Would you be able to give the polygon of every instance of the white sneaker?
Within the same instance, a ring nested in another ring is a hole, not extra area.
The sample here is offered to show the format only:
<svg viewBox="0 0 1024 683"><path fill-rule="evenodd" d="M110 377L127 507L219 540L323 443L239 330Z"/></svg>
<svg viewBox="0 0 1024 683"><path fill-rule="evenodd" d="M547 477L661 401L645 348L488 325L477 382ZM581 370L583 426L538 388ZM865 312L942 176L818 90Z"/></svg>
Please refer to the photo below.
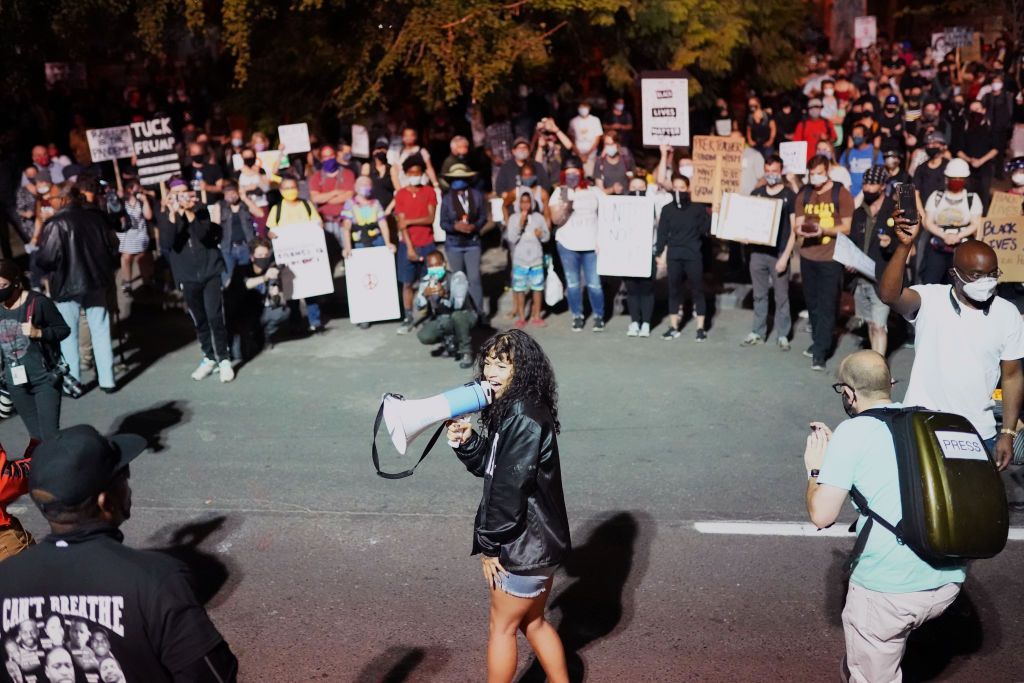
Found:
<svg viewBox="0 0 1024 683"><path fill-rule="evenodd" d="M220 380L223 383L231 382L236 376L230 360L224 359L218 365Z"/></svg>
<svg viewBox="0 0 1024 683"><path fill-rule="evenodd" d="M217 364L212 360L208 358L204 358L195 371L191 374L191 378L196 381L200 381L212 374L217 367Z"/></svg>
<svg viewBox="0 0 1024 683"><path fill-rule="evenodd" d="M626 337L639 337L639 325L635 322L631 322L627 330Z"/></svg>
<svg viewBox="0 0 1024 683"><path fill-rule="evenodd" d="M642 338L650 337L650 327L649 323L644 322L641 326L639 331L638 336Z"/></svg>

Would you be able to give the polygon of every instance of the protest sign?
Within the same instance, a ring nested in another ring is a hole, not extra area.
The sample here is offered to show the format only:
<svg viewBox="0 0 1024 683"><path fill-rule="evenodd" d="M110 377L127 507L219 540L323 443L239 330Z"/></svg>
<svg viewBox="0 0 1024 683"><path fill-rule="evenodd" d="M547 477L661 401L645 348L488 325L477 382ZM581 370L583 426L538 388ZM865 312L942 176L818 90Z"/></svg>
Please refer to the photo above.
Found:
<svg viewBox="0 0 1024 683"><path fill-rule="evenodd" d="M240 172L244 165L244 161L242 156L235 152L232 156L232 167L235 172Z"/></svg>
<svg viewBox="0 0 1024 683"><path fill-rule="evenodd" d="M396 281L395 257L387 247L372 247L354 250L345 263L345 277L350 321L354 324L396 319L400 317L400 311Z"/></svg>
<svg viewBox="0 0 1024 683"><path fill-rule="evenodd" d="M937 62L941 62L947 54L953 51L946 41L945 34L941 32L932 33L931 45L934 57Z"/></svg>
<svg viewBox="0 0 1024 683"><path fill-rule="evenodd" d="M856 17L854 24L854 45L856 49L865 49L875 45L877 38L877 22L876 17L872 15Z"/></svg>
<svg viewBox="0 0 1024 683"><path fill-rule="evenodd" d="M946 45L951 49L969 47L973 42L973 30L969 27L946 27L943 32Z"/></svg>
<svg viewBox="0 0 1024 683"><path fill-rule="evenodd" d="M92 162L99 162L131 157L134 153L131 129L128 125L97 129L91 129L86 131Z"/></svg>
<svg viewBox="0 0 1024 683"><path fill-rule="evenodd" d="M180 161L175 147L176 141L172 130L170 117L163 117L129 124L131 132L139 180L143 186L153 186L181 173Z"/></svg>
<svg viewBox="0 0 1024 683"><path fill-rule="evenodd" d="M690 145L689 117L688 81L681 72L663 71L641 73L641 108L642 140L644 146L657 147L666 144L679 147Z"/></svg>
<svg viewBox="0 0 1024 683"><path fill-rule="evenodd" d="M494 197L489 200L490 212L490 218L492 222L499 224L504 223L503 205L504 201L502 197Z"/></svg>
<svg viewBox="0 0 1024 683"><path fill-rule="evenodd" d="M977 32L973 33L971 42L960 50L960 58L961 64L982 60L982 35Z"/></svg>
<svg viewBox="0 0 1024 683"><path fill-rule="evenodd" d="M782 208L782 201L768 198L745 196L733 193L725 193L722 198L720 213L714 234L721 239L775 247Z"/></svg>
<svg viewBox="0 0 1024 683"><path fill-rule="evenodd" d="M597 271L599 275L631 277L650 277L651 273L654 239L654 203L650 197L602 195L599 199L597 248Z"/></svg>
<svg viewBox="0 0 1024 683"><path fill-rule="evenodd" d="M1004 192L994 192L988 215L982 219L982 240L996 251L999 267L1003 274L1000 278L1000 282L1024 282L1024 227L1024 213L1021 208L1024 196L1011 194Z"/></svg>
<svg viewBox="0 0 1024 683"><path fill-rule="evenodd" d="M780 142L779 149L780 156L783 161L783 172L786 174L792 174L801 175L807 172L806 164L807 158L807 141L794 141L790 142Z"/></svg>
<svg viewBox="0 0 1024 683"><path fill-rule="evenodd" d="M273 229L277 236L273 241L273 248L276 262L282 269L282 284L285 295L288 299L301 299L333 293L334 287L323 228L318 223L307 222L284 225Z"/></svg>
<svg viewBox="0 0 1024 683"><path fill-rule="evenodd" d="M282 160L282 154L281 150L266 150L255 153L259 161L261 167L267 174L273 174L277 172L281 166Z"/></svg>
<svg viewBox="0 0 1024 683"><path fill-rule="evenodd" d="M299 123L295 124L281 125L278 128L279 142L284 146L285 153L290 154L309 152L311 149L307 123Z"/></svg>
<svg viewBox="0 0 1024 683"><path fill-rule="evenodd" d="M692 201L712 204L716 212L723 192L739 192L744 142L741 138L702 136L693 136L693 174L691 188Z"/></svg>
<svg viewBox="0 0 1024 683"><path fill-rule="evenodd" d="M370 156L370 144L368 130L362 125L353 124L351 134L351 143L352 153L354 157L368 159Z"/></svg>
<svg viewBox="0 0 1024 683"><path fill-rule="evenodd" d="M872 280L876 280L876 263L851 240L844 234L837 232L833 260L845 266L853 268L862 275Z"/></svg>

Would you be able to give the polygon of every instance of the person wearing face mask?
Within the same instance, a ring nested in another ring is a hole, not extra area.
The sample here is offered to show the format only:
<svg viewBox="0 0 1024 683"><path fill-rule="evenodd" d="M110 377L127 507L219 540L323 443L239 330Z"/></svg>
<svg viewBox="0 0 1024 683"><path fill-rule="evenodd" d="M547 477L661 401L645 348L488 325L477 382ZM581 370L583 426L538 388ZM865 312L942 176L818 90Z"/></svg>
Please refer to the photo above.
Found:
<svg viewBox="0 0 1024 683"><path fill-rule="evenodd" d="M193 191L197 192L206 204L213 204L220 201L224 178L219 164L209 163L209 156L205 147L198 143L188 144L189 164L183 167L183 177L190 185Z"/></svg>
<svg viewBox="0 0 1024 683"><path fill-rule="evenodd" d="M602 148L600 156L595 165L594 177L597 187L607 194L620 195L625 193L628 186L629 177L631 177L635 168L635 162L631 152L619 144L619 138L617 132L613 131L602 136Z"/></svg>
<svg viewBox="0 0 1024 683"><path fill-rule="evenodd" d="M37 176L39 180L44 181L50 184L58 184L66 181L63 173L65 166L60 163L59 159L51 159L46 146L40 145L35 145L31 151L31 155L32 165L37 169ZM21 181L22 186L27 185L27 178L23 173Z"/></svg>
<svg viewBox="0 0 1024 683"><path fill-rule="evenodd" d="M418 144L418 135L415 129L407 126L401 130L401 146L395 155L391 168L393 184L395 188L401 188L409 184L409 179L405 172L404 165L407 160L414 157L419 158L424 168L424 173L421 177L423 181L428 181L435 189L440 187L438 179L433 168L429 152Z"/></svg>
<svg viewBox="0 0 1024 683"><path fill-rule="evenodd" d="M575 153L583 163L585 177L593 177L597 157L595 153L603 132L603 128L599 118L591 114L591 108L588 102L580 102L577 108L577 115L569 122L568 135L572 139Z"/></svg>
<svg viewBox="0 0 1024 683"><path fill-rule="evenodd" d="M319 225L322 219L311 202L299 197L298 181L291 175L282 178L279 188L282 200L270 208L267 223L268 235L272 240L276 238L279 232L286 230L291 225L313 222ZM321 297L312 297L304 300L306 306L309 332L315 334L323 333L326 329L323 322L320 304ZM292 301L293 308L297 308L299 302Z"/></svg>
<svg viewBox="0 0 1024 683"><path fill-rule="evenodd" d="M874 146L872 140L868 138L866 129L863 124L858 123L853 125L848 148L844 150L839 160L839 164L848 170L851 180L849 188L851 194L855 197L860 196L863 175L871 167L880 164L882 160L881 153Z"/></svg>
<svg viewBox="0 0 1024 683"><path fill-rule="evenodd" d="M611 111L607 114L603 128L606 131L612 131L616 133L622 146L627 149L631 148L632 137L632 133L634 126L633 118L630 112L626 110L624 98L618 96L613 103Z"/></svg>
<svg viewBox="0 0 1024 683"><path fill-rule="evenodd" d="M375 143L371 158L368 163L363 166L362 175L369 177L372 183L373 190L371 196L379 202L390 213L391 205L394 198L395 190L392 180L391 168L388 162L387 155L389 144L387 138L379 138Z"/></svg>
<svg viewBox="0 0 1024 683"><path fill-rule="evenodd" d="M892 194L896 185L902 183L911 183L911 178L904 166L904 159L902 153L894 149L885 150L883 157L883 164L888 177L884 186L884 193L888 195Z"/></svg>
<svg viewBox="0 0 1024 683"><path fill-rule="evenodd" d="M445 178L452 165L459 163L472 167L470 156L470 144L467 137L460 135L453 136L449 144L450 153L444 160L441 167L440 187L444 191L448 191L450 187Z"/></svg>
<svg viewBox="0 0 1024 683"><path fill-rule="evenodd" d="M246 145L244 138L244 131L240 129L232 129L228 140L223 149L222 165L227 169L234 168L233 159L234 155L239 154Z"/></svg>
<svg viewBox="0 0 1024 683"><path fill-rule="evenodd" d="M546 170L542 164L538 164L530 159L530 142L525 138L518 138L513 142L511 162L502 164L495 179L494 190L496 194L502 195L516 188L519 183L523 168L527 166L532 167L533 173L538 179L540 186L547 187L549 181Z"/></svg>
<svg viewBox="0 0 1024 683"><path fill-rule="evenodd" d="M897 216L896 223L899 243L879 282L880 298L916 327L915 356L905 403L939 411L959 414L969 419L986 444L1000 469L1006 469L1012 458L1015 429L1024 399L1024 375L1020 360L1024 355L1024 324L1016 306L996 294L999 274L997 255L991 247L976 239L957 245L949 275L953 285L927 284L903 288L903 267L920 228ZM991 397L1000 381L1003 393L1003 428L997 433Z"/></svg>
<svg viewBox="0 0 1024 683"><path fill-rule="evenodd" d="M901 662L911 630L944 612L956 598L966 577L967 563L951 563L936 567L926 562L878 523L868 527L869 518L861 513L857 522L858 533L866 535L863 549L853 567L842 615L846 652L841 665L842 680L865 682L901 680ZM849 417L832 432L823 422L811 422L803 460L809 477L805 497L809 519L819 530L835 524L854 488L866 501L869 508L883 519L898 520L903 516L899 468L892 433L886 423L863 412L880 408L896 409L913 404L909 395L902 404L891 399L891 388L893 381L884 357L866 349L847 356L840 365L839 380L834 386Z"/></svg>
<svg viewBox="0 0 1024 683"><path fill-rule="evenodd" d="M854 212L849 238L855 246L866 254L879 266L887 262L892 256L895 246L894 236L887 224L895 208L895 200L884 193L887 172L882 166L874 166L865 173L863 186L862 203ZM887 351L889 307L882 303L877 294L874 279L866 277L848 266L847 271L853 279L855 312L855 318L866 322L868 327L868 337L872 349L884 356Z"/></svg>
<svg viewBox="0 0 1024 683"><path fill-rule="evenodd" d="M650 239L652 246L651 270L649 277L622 277L625 288L627 308L631 321L626 333L627 337L649 338L655 303L655 292L654 288L657 269L654 257L654 247L656 240L656 231L660 215L657 203L651 203L654 210L654 220L650 222L651 230ZM648 182L641 177L635 177L630 180L628 196L648 197Z"/></svg>
<svg viewBox="0 0 1024 683"><path fill-rule="evenodd" d="M776 137L775 142L788 141L792 141L797 127L800 121L800 116L798 111L794 108L793 103L790 98L784 96L778 103L772 114L772 119L776 126Z"/></svg>
<svg viewBox="0 0 1024 683"><path fill-rule="evenodd" d="M426 345L443 344L443 353L454 358L464 370L474 365L472 350L471 329L478 320L469 297L469 283L464 273L447 269L443 254L435 250L426 255L426 273L418 283L414 304L417 310L426 310L427 318L416 335L420 343Z"/></svg>
<svg viewBox="0 0 1024 683"><path fill-rule="evenodd" d="M748 114L746 122L746 144L755 149L765 158L772 154L777 135L777 129L775 121L762 108L760 99L753 97L748 100Z"/></svg>
<svg viewBox="0 0 1024 683"><path fill-rule="evenodd" d="M450 169L447 177L451 190L443 196L440 209L440 225L446 234L445 249L448 261L453 271L466 273L472 305L479 315L483 315L483 296L480 263L482 252L479 232L487 222L489 206L482 193L471 186L477 174L464 164L455 164Z"/></svg>
<svg viewBox="0 0 1024 683"><path fill-rule="evenodd" d="M225 286L231 281L235 269L248 263L252 257L249 245L256 237L255 219L265 217L264 211L250 199L240 193L238 185L230 180L223 185L224 198L219 204L219 217L222 233L220 247L226 264L222 279Z"/></svg>
<svg viewBox="0 0 1024 683"><path fill-rule="evenodd" d="M821 96L822 108L821 116L836 125L841 123L843 114L840 110L840 105L835 93L835 85L834 80L830 78L826 78L822 82Z"/></svg>
<svg viewBox="0 0 1024 683"><path fill-rule="evenodd" d="M924 204L923 225L930 237L921 266L920 281L924 284L949 284L954 250L958 244L980 234L983 203L977 194L967 191L968 178L970 174L967 164L961 159L954 159L947 164L944 172L946 189L932 193Z"/></svg>
<svg viewBox="0 0 1024 683"><path fill-rule="evenodd" d="M589 185L583 175L582 162L576 158L571 158L566 161L562 174L562 181L552 194L550 205L553 222L556 227L555 236L556 246L566 279L566 297L573 320L571 329L576 332L584 331L585 323L583 300L583 290L585 286L593 317L593 332L599 333L605 330L604 311L604 295L600 277L597 272L597 244L598 214L601 191Z"/></svg>
<svg viewBox="0 0 1024 683"><path fill-rule="evenodd" d="M1006 163L1006 172L1010 177L1012 185L1008 192L1014 195L1024 195L1024 156L1017 156Z"/></svg>
<svg viewBox="0 0 1024 683"><path fill-rule="evenodd" d="M822 117L822 101L817 98L813 98L808 101L807 116L797 126L793 136L794 141L807 141L807 155L808 161L814 156L818 143L822 141L826 142L831 146L835 145L837 136L834 126L828 119Z"/></svg>
<svg viewBox="0 0 1024 683"><path fill-rule="evenodd" d="M290 311L281 282L280 271L274 260L272 244L268 239L254 239L250 246L253 260L237 267L227 293L228 326L232 334L232 351L235 357L249 360L261 350L272 348L275 335L288 322Z"/></svg>
<svg viewBox="0 0 1024 683"><path fill-rule="evenodd" d="M654 250L659 267L667 269L669 285L669 327L661 337L667 341L681 337L681 327L683 300L682 289L684 281L688 281L691 292L697 329L695 338L696 342L704 342L707 337L705 328L706 302L703 279L702 241L710 230L711 220L705 205L692 203L690 195L690 181L683 176L677 174L673 179L672 200L662 208L657 227L657 236Z"/></svg>
<svg viewBox="0 0 1024 683"><path fill-rule="evenodd" d="M62 355L58 344L70 335L70 328L52 300L42 294L29 291L23 272L14 260L2 260L0 266L0 357L2 357L4 378L13 403L30 437L28 453L41 441L53 437L59 429L61 401L61 381L54 381L53 368Z"/></svg>
<svg viewBox="0 0 1024 683"><path fill-rule="evenodd" d="M754 346L764 343L768 338L769 291L774 289L775 305L775 317L772 331L782 352L789 351L792 327L789 297L789 281L790 264L795 244L795 238L792 228L794 219L796 194L785 183L782 158L772 154L764 163L764 185L755 189L752 196L778 200L782 205L776 244L772 246L758 245L749 245L749 268L753 292L753 317L752 332L742 341L742 346Z"/></svg>
<svg viewBox="0 0 1024 683"><path fill-rule="evenodd" d="M117 234L120 242L122 291L127 295L132 294L133 266L137 265L141 279L145 285L152 277L152 266L149 248L150 241L149 232L149 224L155 217L148 195L144 193L140 184L136 180L125 183L123 201L123 215L120 223L121 227Z"/></svg>
<svg viewBox="0 0 1024 683"><path fill-rule="evenodd" d="M963 129L963 146L957 153L957 158L964 160L971 167L968 188L979 195L986 206L990 200L991 188L999 145L994 131L987 118L984 105L975 99L969 106L967 121Z"/></svg>
<svg viewBox="0 0 1024 683"><path fill-rule="evenodd" d="M1014 94L1005 88L1005 79L1000 73L992 78L989 88L989 92L979 96L986 112L987 118L991 126L995 146L998 152L995 162L995 170L999 178L1003 178L1004 154L1014 125Z"/></svg>
<svg viewBox="0 0 1024 683"><path fill-rule="evenodd" d="M824 158L829 162L828 175L831 180L841 185L848 190L853 182L849 171L842 165L835 162L835 148L829 143L825 141L820 141L817 146L815 152L816 155ZM806 175L803 181L807 181Z"/></svg>
<svg viewBox="0 0 1024 683"><path fill-rule="evenodd" d="M884 98L882 110L878 117L879 134L881 138L881 147L883 151L894 149L902 151L906 144L905 136L906 126L899 97L894 94L889 94Z"/></svg>
<svg viewBox="0 0 1024 683"><path fill-rule="evenodd" d="M346 202L340 215L342 223L343 247L343 256L346 260L351 257L353 249L373 247L387 247L394 253L397 249L391 242L385 210L381 203L373 197L373 184L369 177L362 176L355 181L355 196Z"/></svg>
<svg viewBox="0 0 1024 683"><path fill-rule="evenodd" d="M521 329L527 325L526 311L527 299L527 291L531 293L532 299L531 324L535 327L545 327L546 323L542 318L545 283L544 256L544 245L550 238L550 229L542 213L536 210L531 196L525 193L520 195L518 211L511 215L507 223L507 239L511 252L515 326Z"/></svg>
<svg viewBox="0 0 1024 683"><path fill-rule="evenodd" d="M354 196L354 185L356 177L352 170L342 164L334 148L326 144L320 148L321 168L309 180L310 196L322 219L325 231L334 237L340 246L343 242L343 233L340 215L344 205Z"/></svg>
<svg viewBox="0 0 1024 683"><path fill-rule="evenodd" d="M846 188L829 178L829 160L817 155L808 163L809 183L798 193L795 208L796 217L795 228L799 242L802 283L812 331L812 346L803 353L812 359L811 370L824 371L827 359L832 350L839 299L844 267L833 259L837 234L849 235L854 208L854 200Z"/></svg>
<svg viewBox="0 0 1024 683"><path fill-rule="evenodd" d="M403 309L403 321L396 334L408 334L414 328L413 305L416 285L422 280L426 271L426 255L435 250L433 226L435 214L438 209L436 192L424 186L426 180L424 160L418 156L410 156L403 164L403 171L409 184L398 189L393 202L394 214L400 233L400 242L405 246L398 249L397 262L397 278L402 283Z"/></svg>

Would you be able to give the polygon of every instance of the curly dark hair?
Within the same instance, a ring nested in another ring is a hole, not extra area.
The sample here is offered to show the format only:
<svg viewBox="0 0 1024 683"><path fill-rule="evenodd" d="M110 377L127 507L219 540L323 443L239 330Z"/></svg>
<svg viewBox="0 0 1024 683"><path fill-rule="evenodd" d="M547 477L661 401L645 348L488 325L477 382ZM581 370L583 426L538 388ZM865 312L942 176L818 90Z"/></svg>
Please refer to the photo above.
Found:
<svg viewBox="0 0 1024 683"><path fill-rule="evenodd" d="M510 385L502 397L481 412L482 423L489 434L496 431L515 403L520 400L545 406L550 413L556 433L560 431L557 407L558 393L556 380L550 361L536 340L528 334L517 329L497 333L483 343L479 351L476 377L478 381L484 382L483 368L488 356L507 358L513 364L513 373Z"/></svg>

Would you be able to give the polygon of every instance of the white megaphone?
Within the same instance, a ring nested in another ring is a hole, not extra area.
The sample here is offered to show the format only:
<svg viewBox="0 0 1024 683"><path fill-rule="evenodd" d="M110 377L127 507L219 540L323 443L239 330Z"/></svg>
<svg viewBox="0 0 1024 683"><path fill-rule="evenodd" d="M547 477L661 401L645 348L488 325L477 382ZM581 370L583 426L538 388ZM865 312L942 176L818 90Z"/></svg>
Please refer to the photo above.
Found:
<svg viewBox="0 0 1024 683"><path fill-rule="evenodd" d="M491 403L493 395L491 385L473 382L424 399L408 400L399 395L385 394L382 400L382 410L384 422L395 447L400 454L405 455L409 444L420 434L430 426L438 422L480 411Z"/></svg>

